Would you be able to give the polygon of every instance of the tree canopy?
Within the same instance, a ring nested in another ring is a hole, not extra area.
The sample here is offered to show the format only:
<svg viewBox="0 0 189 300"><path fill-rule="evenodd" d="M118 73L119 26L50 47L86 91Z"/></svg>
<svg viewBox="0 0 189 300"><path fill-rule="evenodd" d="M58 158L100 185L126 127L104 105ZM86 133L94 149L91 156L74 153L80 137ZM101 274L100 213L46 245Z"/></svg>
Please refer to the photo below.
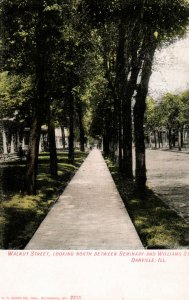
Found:
<svg viewBox="0 0 189 300"><path fill-rule="evenodd" d="M186 33L189 20L189 2L185 0L103 0L67 0L63 2L59 0L2 0L0 4L1 23L0 44L1 59L0 90L2 113L8 117L15 116L15 111L20 119L27 119L30 127L30 140L26 179L27 193L36 193L37 160L38 156L41 126L47 123L49 130L49 138L51 158L51 175L57 175L57 162L54 131L56 124L69 129L69 147L68 156L70 161L74 161L74 141L78 137L80 141L80 147L83 151L85 142L90 135L104 140L104 153L115 155L115 151L119 153L119 168L127 179L133 180L132 146L135 141L136 161L135 179L138 190L144 190L146 181L144 126L146 103L149 81L152 71L153 60L156 49L172 42ZM173 105L175 111L178 98L167 95L161 105ZM182 124L186 117L186 112L179 106L179 112L174 121L178 124ZM154 107L147 118L148 126L152 127L153 111ZM184 101L189 98L185 95Z"/></svg>

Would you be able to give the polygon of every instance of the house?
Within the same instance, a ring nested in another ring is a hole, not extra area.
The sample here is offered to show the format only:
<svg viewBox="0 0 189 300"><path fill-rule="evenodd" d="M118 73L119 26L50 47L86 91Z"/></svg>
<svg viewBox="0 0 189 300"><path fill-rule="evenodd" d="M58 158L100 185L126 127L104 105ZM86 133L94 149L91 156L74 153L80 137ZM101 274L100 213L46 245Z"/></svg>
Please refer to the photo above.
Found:
<svg viewBox="0 0 189 300"><path fill-rule="evenodd" d="M0 120L0 159L5 158L9 156L14 154L18 154L21 148L24 152L28 152L29 140L30 128L26 127L22 124L14 120L8 119L4 119ZM68 136L69 134L67 129L65 128L64 127L63 132L61 128L56 128L55 131L56 145L57 149L62 149L67 147L68 145ZM48 133L47 126L42 126L41 133L40 143L39 148L39 152L46 151L48 151Z"/></svg>

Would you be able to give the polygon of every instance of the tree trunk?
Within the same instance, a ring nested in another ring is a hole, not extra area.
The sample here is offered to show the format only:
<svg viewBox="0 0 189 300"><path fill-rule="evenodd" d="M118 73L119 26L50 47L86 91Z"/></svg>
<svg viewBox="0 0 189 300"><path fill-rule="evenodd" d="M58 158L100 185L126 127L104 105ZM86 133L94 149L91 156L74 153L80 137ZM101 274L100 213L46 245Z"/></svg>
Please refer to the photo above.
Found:
<svg viewBox="0 0 189 300"><path fill-rule="evenodd" d="M126 36L126 31L127 27L123 20L122 20L119 26L119 43L117 51L117 69L116 73L117 79L117 85L116 85L119 102L119 167L122 173L124 173L125 177L131 179L133 178L132 167L132 132L131 109L131 103L130 99L126 98L126 93L127 77L129 72L128 57L127 48L126 41L127 43Z"/></svg>
<svg viewBox="0 0 189 300"><path fill-rule="evenodd" d="M160 135L160 139L162 147L163 149L164 145L163 136L163 132L161 130Z"/></svg>
<svg viewBox="0 0 189 300"><path fill-rule="evenodd" d="M113 160L118 159L119 163L119 168L121 171L122 153L122 144L121 139L122 139L120 126L118 125L122 126L121 117L121 101L116 92L116 87L114 79L112 78L111 61L110 56L111 58L111 53L109 53L109 48L105 42L103 45L103 53L104 69L106 70L105 74L105 78L106 78L108 82L108 86L107 87L110 93L110 97L111 101L113 98L113 105L114 109L110 114L109 118L110 117L112 121L111 137L110 146L110 153ZM118 158L116 154L116 151L119 146L118 156Z"/></svg>
<svg viewBox="0 0 189 300"><path fill-rule="evenodd" d="M27 194L29 195L34 194L35 196L36 192L36 185L37 171L38 161L39 147L41 128L41 121L39 117L35 116L33 119L33 121L30 133L30 137L29 148L27 165L26 180L26 186Z"/></svg>
<svg viewBox="0 0 189 300"><path fill-rule="evenodd" d="M103 152L106 157L109 156L110 152L109 145L109 138L107 134L105 133L103 136Z"/></svg>
<svg viewBox="0 0 189 300"><path fill-rule="evenodd" d="M160 130L157 131L158 135L158 143L160 149L161 147L161 133L158 131Z"/></svg>
<svg viewBox="0 0 189 300"><path fill-rule="evenodd" d="M157 143L156 130L154 130L154 145L156 149L157 147Z"/></svg>
<svg viewBox="0 0 189 300"><path fill-rule="evenodd" d="M178 134L178 143L179 151L183 150L182 149L181 150L182 146L181 138L182 140L181 135L181 130L179 127Z"/></svg>
<svg viewBox="0 0 189 300"><path fill-rule="evenodd" d="M60 125L61 129L62 137L62 143L63 149L64 151L66 147L65 134L64 130L64 126Z"/></svg>
<svg viewBox="0 0 189 300"><path fill-rule="evenodd" d="M143 193L145 189L146 179L147 181L146 174L146 170L145 151L144 134L144 130L143 126L144 122L145 102L146 96L142 89L143 88L138 88L136 101L134 109L134 122L135 142L135 151L136 167L135 176L136 186L139 193Z"/></svg>
<svg viewBox="0 0 189 300"><path fill-rule="evenodd" d="M151 143L152 145L151 138L151 131L148 135L149 143L149 148L152 148L152 146Z"/></svg>
<svg viewBox="0 0 189 300"><path fill-rule="evenodd" d="M172 144L175 149L176 143L175 130L174 129L172 136Z"/></svg>
<svg viewBox="0 0 189 300"><path fill-rule="evenodd" d="M69 94L69 145L68 158L69 162L73 164L74 162L74 97L72 93L72 91L70 91Z"/></svg>
<svg viewBox="0 0 189 300"><path fill-rule="evenodd" d="M45 75L44 77L45 72L44 67L45 69L45 44L43 32L43 22L44 24L43 15L43 1L40 1L37 7L38 13L38 22L35 29L36 41L36 56L35 67L36 69L35 74L36 96L33 102L33 115L31 129L30 133L29 146L28 159L26 175L26 189L28 194L36 194L36 183L37 173L38 159L39 147L41 128L42 122L44 121L46 109L46 104L44 95L45 93Z"/></svg>
<svg viewBox="0 0 189 300"><path fill-rule="evenodd" d="M151 74L153 59L156 47L156 43L150 40L148 46L148 51L146 48L146 51L142 68L141 79L140 83L137 89L136 100L134 108L134 123L135 141L135 145L136 169L135 178L136 186L137 190L141 196L145 193L146 181L147 180L146 173L146 160L145 155L144 132L144 115L146 107L146 98L148 90L149 81Z"/></svg>
<svg viewBox="0 0 189 300"><path fill-rule="evenodd" d="M123 114L122 118L123 122L123 146L122 167L122 172L124 175L126 179L133 179L133 170L132 147L132 126L131 103L131 99L125 99L124 101L122 110Z"/></svg>
<svg viewBox="0 0 189 300"><path fill-rule="evenodd" d="M185 147L184 146L184 132L183 134L184 129L183 131L183 127L182 125L181 132L181 148Z"/></svg>
<svg viewBox="0 0 189 300"><path fill-rule="evenodd" d="M123 48L121 53L120 51L120 56L122 56L120 62L122 61L122 67L120 79L122 83L120 90L121 104L121 117L122 125L120 129L122 130L122 154L121 171L124 175L126 179L132 180L133 178L133 170L132 147L132 107L131 109L132 97L134 92L136 80L134 70L132 72L130 81L128 81L129 66L128 66L126 61L124 60L128 59L126 52L127 51ZM122 47L125 47L124 43Z"/></svg>
<svg viewBox="0 0 189 300"><path fill-rule="evenodd" d="M83 105L79 103L78 111L79 123L80 142L80 151L83 152L85 151L85 133L83 123L83 114L81 105Z"/></svg>
<svg viewBox="0 0 189 300"><path fill-rule="evenodd" d="M122 153L122 148L123 150L122 141L123 143L122 136L122 110L121 99L119 99L118 102L118 130L118 155L119 171L123 170L122 169L122 158L123 160Z"/></svg>
<svg viewBox="0 0 189 300"><path fill-rule="evenodd" d="M169 149L172 149L172 135L171 130L169 127L168 133L169 147Z"/></svg>
<svg viewBox="0 0 189 300"><path fill-rule="evenodd" d="M122 167L122 171L127 179L133 179L133 170L132 166L133 162L132 153L132 143L133 139L132 130L132 98L137 85L137 80L142 62L140 62L140 57L137 58L134 51L132 58L133 62L131 65L131 75L130 79L127 83L126 88L124 92L124 95L122 105L122 109L123 131L123 152ZM143 121L144 123L144 119L143 117ZM143 138L144 140L144 135Z"/></svg>
<svg viewBox="0 0 189 300"><path fill-rule="evenodd" d="M51 108L49 108L48 128L49 145L50 159L50 172L52 176L57 176L58 174L58 163L56 147L55 130L54 122L51 111Z"/></svg>
<svg viewBox="0 0 189 300"><path fill-rule="evenodd" d="M121 170L124 175L126 179L133 179L133 173L132 144L132 98L137 85L137 81L141 66L142 62L141 56L144 50L146 45L145 40L141 34L141 25L140 20L136 19L134 23L126 24L124 22L120 24L119 37L119 41L118 54L119 56L117 73L119 81L119 96L121 100L122 108L121 106L122 120L122 157ZM135 37L133 40L133 35Z"/></svg>

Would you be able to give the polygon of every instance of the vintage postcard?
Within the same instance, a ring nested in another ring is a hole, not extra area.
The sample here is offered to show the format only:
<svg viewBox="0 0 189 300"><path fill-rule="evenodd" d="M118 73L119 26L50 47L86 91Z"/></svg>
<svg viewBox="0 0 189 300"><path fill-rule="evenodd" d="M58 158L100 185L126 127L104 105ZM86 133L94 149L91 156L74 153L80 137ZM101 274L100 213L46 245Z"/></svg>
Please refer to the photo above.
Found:
<svg viewBox="0 0 189 300"><path fill-rule="evenodd" d="M152 0L102 0L0 0L0 300L189 300L188 276L189 272L189 53L189 0L162 1Z"/></svg>

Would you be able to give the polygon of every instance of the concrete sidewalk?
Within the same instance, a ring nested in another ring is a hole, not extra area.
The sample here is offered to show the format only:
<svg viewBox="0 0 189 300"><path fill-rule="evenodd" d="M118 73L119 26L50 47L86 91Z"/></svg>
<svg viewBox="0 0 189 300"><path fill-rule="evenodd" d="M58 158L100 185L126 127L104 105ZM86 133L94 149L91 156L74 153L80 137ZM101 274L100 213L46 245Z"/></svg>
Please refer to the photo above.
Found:
<svg viewBox="0 0 189 300"><path fill-rule="evenodd" d="M89 155L58 200L42 223L25 249L63 249L67 250L72 249L76 250L79 249L97 249L101 250L108 249L143 249L142 244L134 227L127 212L104 160L99 150L94 149Z"/></svg>

